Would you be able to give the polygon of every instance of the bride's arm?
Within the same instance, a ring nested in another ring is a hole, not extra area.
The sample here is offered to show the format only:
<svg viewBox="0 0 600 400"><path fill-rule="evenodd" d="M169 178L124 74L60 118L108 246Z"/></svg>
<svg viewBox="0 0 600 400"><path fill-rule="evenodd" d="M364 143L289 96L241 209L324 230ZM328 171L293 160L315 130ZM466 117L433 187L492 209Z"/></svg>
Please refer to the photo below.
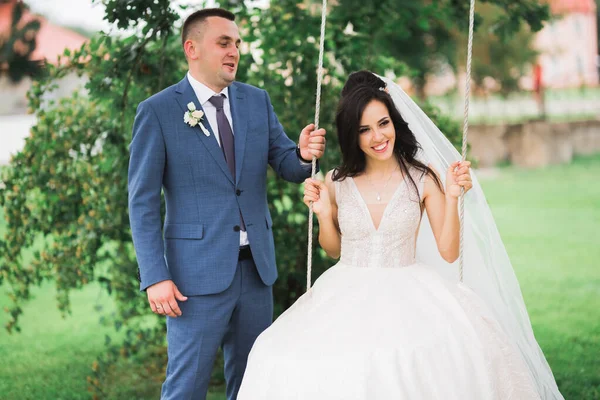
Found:
<svg viewBox="0 0 600 400"><path fill-rule="evenodd" d="M338 212L337 203L335 197L335 191L334 184L332 180L332 170L326 175L325 186L327 188L330 206L330 214L322 213L318 215L319 227L319 242L321 246L325 251L329 257L336 259L340 258L341 248L341 237L337 218Z"/></svg>
<svg viewBox="0 0 600 400"><path fill-rule="evenodd" d="M341 239L337 217L337 204L335 198L335 191L334 184L331 178L332 170L327 174L325 183L316 180L306 179L304 202L308 205L311 200L313 203L313 210L317 216L319 225L319 243L329 257L336 259L340 257L341 247Z"/></svg>
<svg viewBox="0 0 600 400"><path fill-rule="evenodd" d="M446 178L446 194L441 190L430 175L425 178L423 194L423 199L431 227L441 256L448 262L453 262L458 258L459 252L459 232L460 228L458 208L458 201L461 186L465 188L465 192L469 190L472 186L471 180L469 172L470 162L461 163L460 167L456 172L455 170L458 165L458 161L449 167Z"/></svg>

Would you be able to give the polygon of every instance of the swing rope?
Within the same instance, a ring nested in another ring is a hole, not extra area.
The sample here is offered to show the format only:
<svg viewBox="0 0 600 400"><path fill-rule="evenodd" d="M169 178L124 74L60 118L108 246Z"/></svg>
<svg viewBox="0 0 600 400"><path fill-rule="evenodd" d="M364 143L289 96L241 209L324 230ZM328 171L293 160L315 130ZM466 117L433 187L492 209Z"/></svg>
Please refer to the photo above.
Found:
<svg viewBox="0 0 600 400"><path fill-rule="evenodd" d="M320 39L318 64L317 75L316 105L315 108L315 131L319 128L320 107L321 99L321 90L323 75L323 65L324 45L327 5L327 0L323 0L322 5ZM308 229L307 275L307 291L311 288L312 263L313 247L313 205L311 201L309 208ZM314 180L316 173L316 167L317 159L313 155L311 176Z"/></svg>
<svg viewBox="0 0 600 400"><path fill-rule="evenodd" d="M463 126L462 149L462 161L465 161L467 153L467 143L469 123L469 112L470 90L471 75L472 53L473 42L474 20L474 16L475 0L471 0L470 3L469 26L467 60L466 80L465 87L464 118ZM463 283L464 269L464 187L461 191L461 195L459 201L459 219L460 223L459 246L459 281Z"/></svg>

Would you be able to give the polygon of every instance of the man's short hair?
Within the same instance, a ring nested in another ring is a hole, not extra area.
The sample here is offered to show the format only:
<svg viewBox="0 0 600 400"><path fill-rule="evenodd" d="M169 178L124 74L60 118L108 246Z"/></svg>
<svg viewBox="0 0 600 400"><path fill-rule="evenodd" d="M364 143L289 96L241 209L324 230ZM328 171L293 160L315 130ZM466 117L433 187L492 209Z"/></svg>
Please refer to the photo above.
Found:
<svg viewBox="0 0 600 400"><path fill-rule="evenodd" d="M187 17L184 23L181 36L182 38L182 45L188 40L192 33L192 30L194 26L205 21L208 17L219 17L224 18L231 21L235 21L235 15L231 12L227 10L220 8L209 8L196 11Z"/></svg>

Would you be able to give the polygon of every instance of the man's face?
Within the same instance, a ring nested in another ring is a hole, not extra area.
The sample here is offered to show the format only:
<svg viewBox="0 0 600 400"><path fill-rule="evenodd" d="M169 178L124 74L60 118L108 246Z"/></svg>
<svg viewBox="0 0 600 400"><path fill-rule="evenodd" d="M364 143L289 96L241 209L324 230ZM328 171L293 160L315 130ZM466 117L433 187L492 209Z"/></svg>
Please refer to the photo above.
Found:
<svg viewBox="0 0 600 400"><path fill-rule="evenodd" d="M198 71L203 77L209 85L223 88L229 86L235 79L240 55L239 52L239 46L241 41L237 25L232 21L219 17L209 17L200 27L200 35L194 35L197 41L194 41L196 45L197 67Z"/></svg>

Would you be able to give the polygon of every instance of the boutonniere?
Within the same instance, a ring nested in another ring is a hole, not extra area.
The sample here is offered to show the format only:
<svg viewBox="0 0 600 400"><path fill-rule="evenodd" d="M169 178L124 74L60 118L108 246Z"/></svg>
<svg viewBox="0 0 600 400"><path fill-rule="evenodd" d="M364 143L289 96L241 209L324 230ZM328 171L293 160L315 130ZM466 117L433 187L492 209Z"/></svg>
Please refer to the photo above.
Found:
<svg viewBox="0 0 600 400"><path fill-rule="evenodd" d="M203 111L197 110L195 104L191 102L187 104L188 111L184 112L184 122L192 127L199 125L206 137L210 136L209 132L204 126L201 122L205 115Z"/></svg>

